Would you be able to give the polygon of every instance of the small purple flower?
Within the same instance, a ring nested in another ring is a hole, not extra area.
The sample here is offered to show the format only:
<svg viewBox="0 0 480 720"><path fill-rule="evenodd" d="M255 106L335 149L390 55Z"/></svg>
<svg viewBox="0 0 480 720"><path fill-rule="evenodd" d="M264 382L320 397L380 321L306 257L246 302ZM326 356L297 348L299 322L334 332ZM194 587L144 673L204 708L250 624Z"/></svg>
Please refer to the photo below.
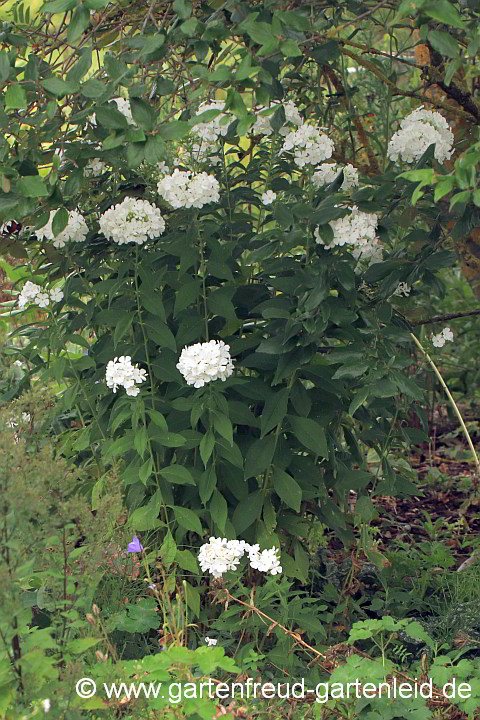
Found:
<svg viewBox="0 0 480 720"><path fill-rule="evenodd" d="M127 553L139 553L143 551L144 549L140 542L138 538L134 535L131 542L128 545L127 549Z"/></svg>

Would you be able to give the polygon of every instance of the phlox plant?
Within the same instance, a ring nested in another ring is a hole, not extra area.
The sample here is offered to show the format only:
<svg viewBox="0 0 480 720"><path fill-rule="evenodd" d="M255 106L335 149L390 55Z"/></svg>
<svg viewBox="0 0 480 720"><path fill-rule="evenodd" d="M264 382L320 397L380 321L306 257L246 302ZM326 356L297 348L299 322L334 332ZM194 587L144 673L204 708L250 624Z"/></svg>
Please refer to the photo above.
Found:
<svg viewBox="0 0 480 720"><path fill-rule="evenodd" d="M414 493L412 482L393 467L388 453L409 443L408 420L424 392L410 375L412 344L406 315L414 294L436 281L434 272L452 262L452 254L440 246L443 217L427 194L412 210L412 185L399 175L407 168L438 170L453 151L453 137L443 116L405 103L405 120L388 146L383 171L366 172L353 151L340 158L341 132L334 123L324 126L320 99L308 96L312 76L321 83L325 64L333 72L339 57L337 43L320 61L310 58L304 71L305 88L298 91L290 74L298 59L289 40L278 56L278 41L295 17L295 32L308 35L310 24L304 11L262 10L261 31L271 35L273 59L259 59L246 39L239 54L211 70L206 56L239 35L258 41L257 11L232 17L232 28L202 15L194 17L189 3L175 3L171 13L181 22L181 32L166 15L164 28L145 15L140 35L118 39L118 48L105 54L93 78L91 45L80 48L63 75L55 74L53 62L29 53L21 85L6 66L7 101L1 120L7 134L0 147L5 176L0 211L6 220L13 217L24 226L14 243L35 277L45 277L43 291L19 285L20 308L42 307L41 317L14 330L26 342L20 354L29 359L30 375L48 378L58 385L58 412L73 418L73 427L62 435L59 453L89 469L88 485L95 505L105 492L105 476L113 467L122 485L132 531L156 533L185 572L198 572L194 549L211 535L259 546L260 551L282 547L281 564L286 576L306 581L310 559L303 546L310 521L319 520L347 545L355 538L346 498L352 488L358 493L355 523L371 518L373 494ZM206 35L195 48L196 62L183 65L174 53L202 30ZM375 450L379 468L372 473L367 462L367 451ZM190 70L205 83L191 82ZM67 37L75 43L78 26Z"/></svg>

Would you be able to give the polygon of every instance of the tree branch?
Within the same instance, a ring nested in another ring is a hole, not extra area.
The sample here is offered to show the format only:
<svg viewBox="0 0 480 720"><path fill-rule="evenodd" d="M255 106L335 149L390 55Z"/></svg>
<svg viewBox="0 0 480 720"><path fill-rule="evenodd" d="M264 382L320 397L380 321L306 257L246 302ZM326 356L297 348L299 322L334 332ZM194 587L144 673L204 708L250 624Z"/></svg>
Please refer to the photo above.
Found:
<svg viewBox="0 0 480 720"><path fill-rule="evenodd" d="M410 324L414 327L427 324L431 324L445 321L458 318L471 316L480 315L480 308L475 310L467 311L466 312L454 313L436 316L411 323Z"/></svg>

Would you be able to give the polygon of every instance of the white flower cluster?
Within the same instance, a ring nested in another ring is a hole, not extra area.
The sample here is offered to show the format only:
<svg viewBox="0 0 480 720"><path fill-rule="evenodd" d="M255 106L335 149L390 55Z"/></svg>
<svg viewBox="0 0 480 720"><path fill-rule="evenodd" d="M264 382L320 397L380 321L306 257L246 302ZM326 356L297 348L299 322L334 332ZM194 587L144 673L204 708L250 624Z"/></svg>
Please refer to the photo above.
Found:
<svg viewBox="0 0 480 720"><path fill-rule="evenodd" d="M58 302L63 299L64 294L60 289L56 288L49 290L44 290L38 285L30 281L27 281L18 296L18 304L21 309L30 303L35 304L42 308L46 307L51 303Z"/></svg>
<svg viewBox="0 0 480 720"><path fill-rule="evenodd" d="M435 159L442 164L453 155L454 136L445 118L437 112L424 110L422 106L403 119L400 124L400 130L394 133L388 145L387 156L391 160L396 162L399 158L405 162L411 163L419 159L431 144L435 144Z"/></svg>
<svg viewBox="0 0 480 720"><path fill-rule="evenodd" d="M198 138L199 142L194 144L191 151L198 160L204 159L212 152L218 150L217 144L219 138L226 135L229 123L224 119L230 117L225 113L223 113L225 103L221 101L216 101L209 103L202 103L195 114L198 116L208 111L217 110L221 113L211 120L206 122L201 122L195 125L192 130L192 134ZM221 162L220 157L216 156L212 159L214 164Z"/></svg>
<svg viewBox="0 0 480 720"><path fill-rule="evenodd" d="M141 390L135 385L142 383L146 380L146 370L138 368L138 365L132 365L130 356L119 356L108 362L106 369L106 385L116 393L118 387L122 387L126 390L126 394L133 397L137 396Z"/></svg>
<svg viewBox="0 0 480 720"><path fill-rule="evenodd" d="M343 169L344 179L341 186L341 190L347 191L358 186L359 180L358 170L354 166L349 163L344 168L334 163L323 163L312 176L312 182L318 187L322 187L333 182Z"/></svg>
<svg viewBox="0 0 480 720"><path fill-rule="evenodd" d="M159 209L146 200L127 197L120 203L110 208L101 215L99 222L100 228L105 237L120 245L132 242L141 245L149 239L156 238L165 231L165 223Z"/></svg>
<svg viewBox="0 0 480 720"><path fill-rule="evenodd" d="M374 263L380 263L383 259L383 247L378 237L363 245L356 247L352 250L352 256L359 261L355 269L357 274Z"/></svg>
<svg viewBox="0 0 480 720"><path fill-rule="evenodd" d="M265 114L266 108L261 107L256 110L257 115L257 119L250 129L250 133L254 135L260 135L269 136L273 134L274 130L271 123L272 116L275 111ZM303 120L296 106L291 100L282 104L285 112L286 123L293 123L298 127L302 126ZM282 135L288 135L289 129L284 126L278 131ZM271 108L278 108L282 103L278 101L272 103Z"/></svg>
<svg viewBox="0 0 480 720"><path fill-rule="evenodd" d="M351 213L345 217L334 220L330 222L334 235L333 241L324 247L331 249L336 246L352 245L357 247L367 249L363 246L371 245L376 239L376 232L378 221L378 216L373 213L367 213L360 211L355 204L351 209ZM319 228L317 227L314 233L318 244L323 242L319 233Z"/></svg>
<svg viewBox="0 0 480 720"><path fill-rule="evenodd" d="M281 152L292 150L294 155L294 161L300 168L307 164L316 165L331 157L334 149L334 142L329 138L316 127L311 125L303 124L299 129L291 132L286 135L285 140Z"/></svg>
<svg viewBox="0 0 480 720"><path fill-rule="evenodd" d="M400 282L397 287L393 294L395 296L402 296L408 297L410 294L411 290L411 286L404 282Z"/></svg>
<svg viewBox="0 0 480 720"><path fill-rule="evenodd" d="M48 222L41 228L35 231L36 236L40 240L44 239L53 241L54 248L63 248L69 242L84 242L88 231L88 227L82 215L78 211L74 210L68 213L68 222L66 227L58 234L54 236L52 228L52 224L56 211L51 211Z"/></svg>
<svg viewBox="0 0 480 720"><path fill-rule="evenodd" d="M220 379L224 382L233 372L233 363L229 351L231 348L222 341L213 340L203 343L198 343L184 348L181 353L179 360L176 366L185 379L188 385L192 385L196 388L200 388L210 382Z"/></svg>
<svg viewBox="0 0 480 720"><path fill-rule="evenodd" d="M436 335L432 335L432 344L436 347L443 347L446 341L454 342L453 341L454 338L453 333L449 327L445 327L440 333Z"/></svg>
<svg viewBox="0 0 480 720"><path fill-rule="evenodd" d="M251 567L265 573L269 572L273 575L281 573L282 569L278 557L278 552L275 547L259 552L259 545L250 545L244 541L232 540L210 537L209 542L202 545L199 551L198 558L200 566L203 572L209 571L215 578L220 578L225 573L232 570L236 570L239 563L244 554L248 554Z"/></svg>
<svg viewBox="0 0 480 720"><path fill-rule="evenodd" d="M212 638L208 637L205 637L205 642L206 642L208 646L216 646L217 644L217 639Z"/></svg>
<svg viewBox="0 0 480 720"><path fill-rule="evenodd" d="M247 550L251 567L265 573L270 572L271 575L281 574L282 570L278 556L277 549L274 547L270 549L260 552L258 544L247 547Z"/></svg>
<svg viewBox="0 0 480 720"><path fill-rule="evenodd" d="M205 172L194 174L189 171L182 171L176 168L172 174L166 176L158 182L157 187L158 192L172 207L177 208L185 207L188 208L193 207L200 208L211 202L216 202L220 199L219 184L215 177L209 175Z"/></svg>
<svg viewBox="0 0 480 720"><path fill-rule="evenodd" d="M108 165L102 161L97 158L93 158L87 165L84 170L84 177L97 177L101 175L108 169Z"/></svg>
<svg viewBox="0 0 480 720"><path fill-rule="evenodd" d="M264 193L261 196L262 203L265 205L268 205L273 203L277 197L275 192L269 190Z"/></svg>

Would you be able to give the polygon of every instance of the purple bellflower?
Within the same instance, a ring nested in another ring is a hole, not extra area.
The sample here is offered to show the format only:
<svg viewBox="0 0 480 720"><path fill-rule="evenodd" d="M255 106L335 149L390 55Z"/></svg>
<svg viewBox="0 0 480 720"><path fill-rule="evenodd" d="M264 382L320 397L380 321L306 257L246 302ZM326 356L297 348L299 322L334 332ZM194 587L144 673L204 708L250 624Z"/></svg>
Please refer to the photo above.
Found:
<svg viewBox="0 0 480 720"><path fill-rule="evenodd" d="M144 549L140 542L138 538L134 535L131 542L128 545L127 549L127 553L139 553L143 551Z"/></svg>

